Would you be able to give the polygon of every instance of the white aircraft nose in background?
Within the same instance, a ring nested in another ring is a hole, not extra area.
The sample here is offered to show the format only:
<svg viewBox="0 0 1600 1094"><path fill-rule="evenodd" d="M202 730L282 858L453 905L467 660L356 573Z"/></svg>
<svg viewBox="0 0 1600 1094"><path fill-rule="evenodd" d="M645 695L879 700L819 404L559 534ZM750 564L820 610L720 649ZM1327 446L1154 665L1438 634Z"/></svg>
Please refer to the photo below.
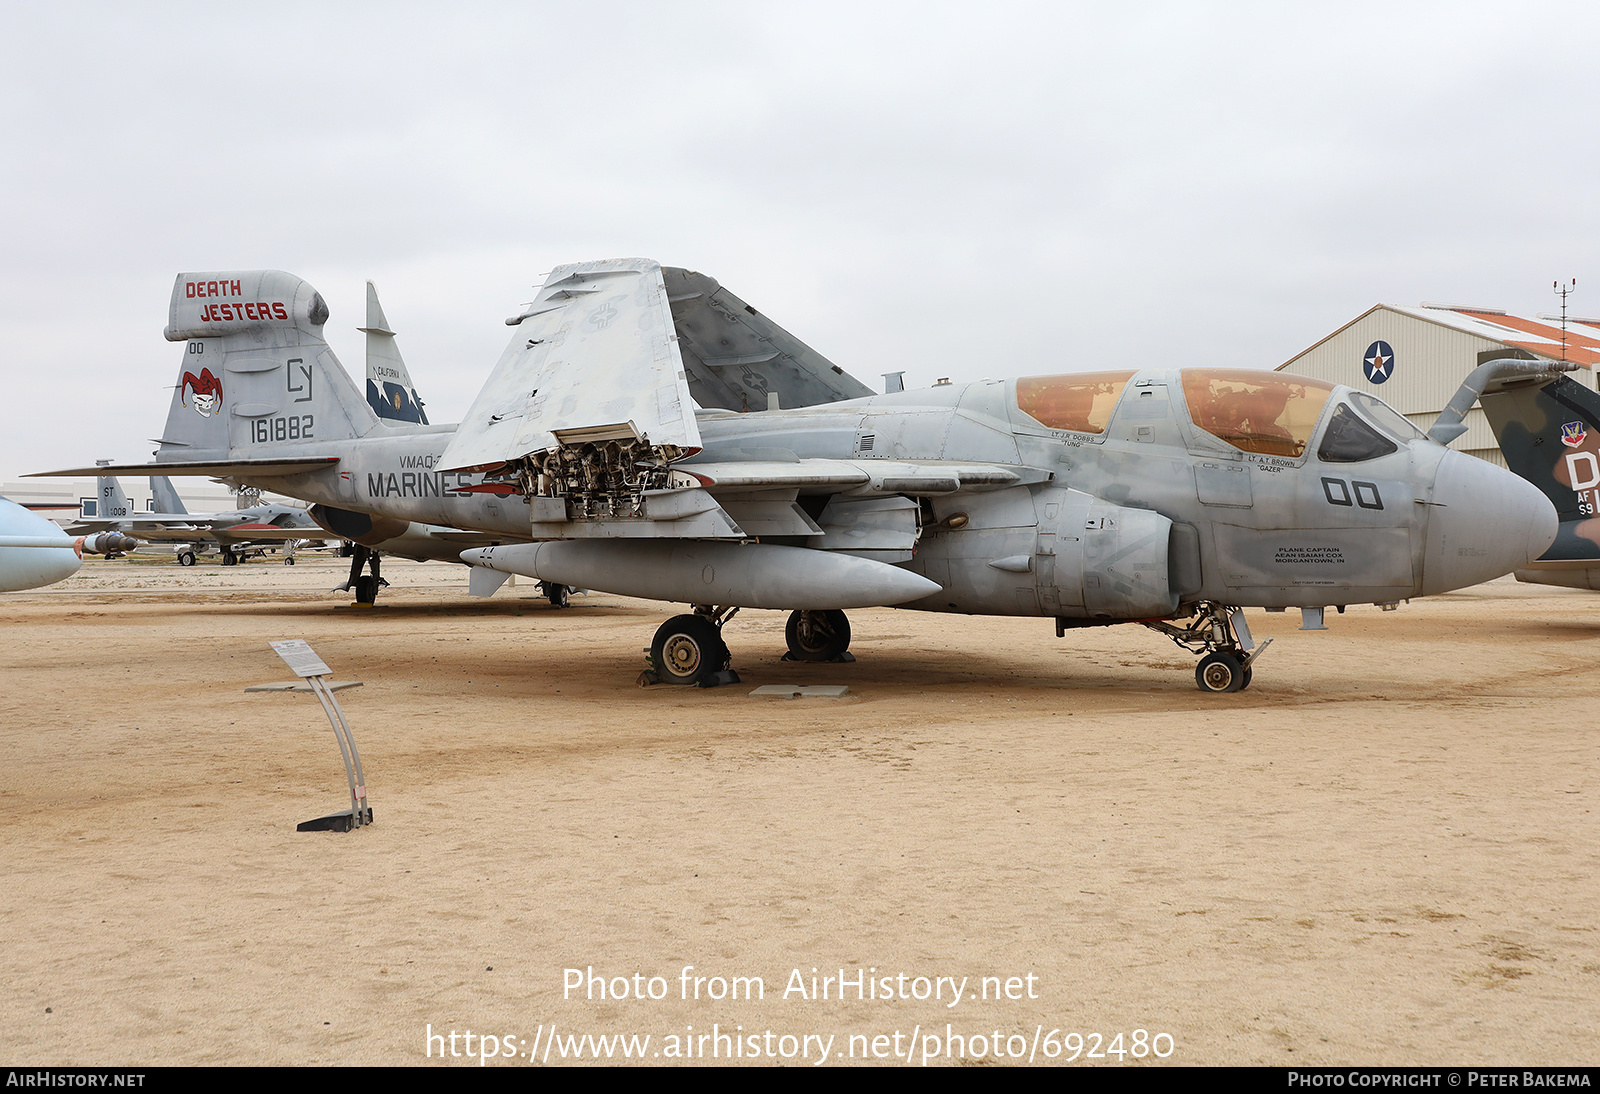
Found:
<svg viewBox="0 0 1600 1094"><path fill-rule="evenodd" d="M0 591L17 591L49 585L69 577L79 569L81 561L72 541L53 523L4 498L0 498Z"/></svg>

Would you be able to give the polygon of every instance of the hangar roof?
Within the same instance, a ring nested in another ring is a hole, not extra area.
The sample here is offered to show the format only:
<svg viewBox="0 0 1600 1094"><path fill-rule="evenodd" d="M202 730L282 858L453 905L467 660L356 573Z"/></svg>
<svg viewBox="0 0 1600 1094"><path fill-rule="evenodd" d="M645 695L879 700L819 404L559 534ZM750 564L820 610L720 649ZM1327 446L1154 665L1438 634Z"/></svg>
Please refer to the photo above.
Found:
<svg viewBox="0 0 1600 1094"><path fill-rule="evenodd" d="M1383 309L1522 349L1538 357L1556 359L1561 357L1562 334L1559 316L1541 314L1532 319L1510 315L1499 309L1461 305L1425 303L1414 307L1378 304L1296 356L1301 357L1375 311ZM1568 360L1590 367L1600 364L1600 319L1568 316L1566 338Z"/></svg>

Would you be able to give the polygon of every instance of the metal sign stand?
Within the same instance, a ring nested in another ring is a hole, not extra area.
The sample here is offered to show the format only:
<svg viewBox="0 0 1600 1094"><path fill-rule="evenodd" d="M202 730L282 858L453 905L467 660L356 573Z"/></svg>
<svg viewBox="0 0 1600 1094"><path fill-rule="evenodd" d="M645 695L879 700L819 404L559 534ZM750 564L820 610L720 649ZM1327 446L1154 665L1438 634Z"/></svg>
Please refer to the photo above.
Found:
<svg viewBox="0 0 1600 1094"><path fill-rule="evenodd" d="M298 824L297 831L346 831L373 823L373 812L367 803L364 773L352 733L334 693L347 688L362 686L359 681L331 681L331 671L304 640L271 641L270 646L303 681L258 685L246 688L246 692L310 692L316 695L327 716L341 751L350 791L350 811L333 814Z"/></svg>

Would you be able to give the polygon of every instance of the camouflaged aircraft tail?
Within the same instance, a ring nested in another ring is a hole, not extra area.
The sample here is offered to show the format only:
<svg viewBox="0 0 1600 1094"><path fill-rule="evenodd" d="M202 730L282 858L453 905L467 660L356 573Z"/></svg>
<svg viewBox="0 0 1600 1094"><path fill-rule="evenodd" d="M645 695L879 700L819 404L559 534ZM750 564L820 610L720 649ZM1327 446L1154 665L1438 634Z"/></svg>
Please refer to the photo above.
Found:
<svg viewBox="0 0 1600 1094"><path fill-rule="evenodd" d="M1481 403L1510 469L1542 490L1554 505L1563 525L1592 518L1600 507L1600 395L1566 375L1542 385L1515 386L1482 396Z"/></svg>
<svg viewBox="0 0 1600 1094"><path fill-rule="evenodd" d="M179 273L172 294L165 338L186 343L157 457L158 461L192 463L221 459L278 455L285 444L342 440L363 436L378 426L378 419L323 338L323 329L330 313L322 297L307 281L282 271Z"/></svg>

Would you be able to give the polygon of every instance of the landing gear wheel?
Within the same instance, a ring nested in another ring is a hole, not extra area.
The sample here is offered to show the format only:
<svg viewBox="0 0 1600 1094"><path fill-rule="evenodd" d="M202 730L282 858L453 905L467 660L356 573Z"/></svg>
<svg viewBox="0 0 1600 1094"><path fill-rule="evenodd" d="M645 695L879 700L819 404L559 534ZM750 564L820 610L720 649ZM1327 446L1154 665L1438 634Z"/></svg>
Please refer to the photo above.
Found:
<svg viewBox="0 0 1600 1094"><path fill-rule="evenodd" d="M283 560L283 564L286 566L291 566L295 565L295 560L293 556L286 556Z"/></svg>
<svg viewBox="0 0 1600 1094"><path fill-rule="evenodd" d="M367 575L357 577L354 583L354 589L357 604L375 604L378 587L378 579Z"/></svg>
<svg viewBox="0 0 1600 1094"><path fill-rule="evenodd" d="M838 610L807 611L798 610L791 613L787 623L785 636L789 652L794 661L825 662L835 660L848 649L851 638L850 626L845 612Z"/></svg>
<svg viewBox="0 0 1600 1094"><path fill-rule="evenodd" d="M1243 670L1243 680L1240 686L1241 691L1250 687L1253 677L1253 666L1246 665Z"/></svg>
<svg viewBox="0 0 1600 1094"><path fill-rule="evenodd" d="M1206 656L1200 661L1196 671L1196 681L1200 690L1213 693L1237 692L1247 685L1250 675L1239 659L1229 652L1217 651Z"/></svg>
<svg viewBox="0 0 1600 1094"><path fill-rule="evenodd" d="M560 609L569 607L569 587L563 584L548 582L539 582L539 588L541 593L546 596L553 608Z"/></svg>
<svg viewBox="0 0 1600 1094"><path fill-rule="evenodd" d="M662 683L692 685L712 682L716 674L727 666L731 656L715 624L699 616L686 614L671 618L656 631L651 648L651 656L655 671Z"/></svg>
<svg viewBox="0 0 1600 1094"><path fill-rule="evenodd" d="M233 551L224 550L221 556L221 565L226 566L238 565L239 558Z"/></svg>
<svg viewBox="0 0 1600 1094"><path fill-rule="evenodd" d="M180 566L185 567L191 567L195 565L196 559L194 552L186 550L180 552L177 556L177 561Z"/></svg>

